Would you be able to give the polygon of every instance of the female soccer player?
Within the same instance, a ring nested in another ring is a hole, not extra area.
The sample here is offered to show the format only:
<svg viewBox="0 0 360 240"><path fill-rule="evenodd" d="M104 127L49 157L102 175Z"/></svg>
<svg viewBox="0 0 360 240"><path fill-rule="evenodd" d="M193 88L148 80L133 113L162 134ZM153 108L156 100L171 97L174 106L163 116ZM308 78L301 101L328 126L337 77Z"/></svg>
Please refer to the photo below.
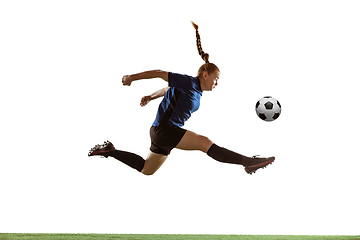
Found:
<svg viewBox="0 0 360 240"><path fill-rule="evenodd" d="M205 62L199 69L196 77L158 70L148 71L132 75L125 75L122 79L123 85L130 86L132 82L143 79L160 78L169 83L168 86L148 96L144 96L141 100L140 105L145 106L151 101L160 97L164 97L159 106L156 118L150 129L151 144L150 148L150 152L146 160L139 156L133 153L117 150L112 143L108 141L101 145L97 145L89 151L88 156L100 155L106 157L111 156L131 167L146 175L152 175L158 170L167 158L173 148L185 150L199 150L216 160L225 163L240 164L244 166L247 173L252 174L259 168L263 168L274 161L276 157L264 158L255 157L250 158L221 147L215 144L208 138L182 128L186 120L190 118L191 114L199 108L201 98L203 91L211 91L217 86L220 73L219 68L214 64L209 62L209 55L202 50L200 36L198 32L198 26L192 22L196 32L197 47L199 54Z"/></svg>

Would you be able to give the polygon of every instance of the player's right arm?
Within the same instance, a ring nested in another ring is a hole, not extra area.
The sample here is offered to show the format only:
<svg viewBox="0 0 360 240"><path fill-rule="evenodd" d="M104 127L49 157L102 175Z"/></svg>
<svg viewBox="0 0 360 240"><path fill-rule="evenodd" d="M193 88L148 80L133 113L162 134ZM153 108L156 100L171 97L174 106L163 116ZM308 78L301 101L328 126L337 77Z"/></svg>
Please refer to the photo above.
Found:
<svg viewBox="0 0 360 240"><path fill-rule="evenodd" d="M146 105L152 100L156 99L160 97L163 97L166 93L168 91L169 87L165 87L165 88L159 90L150 95L142 97L140 104L142 107Z"/></svg>
<svg viewBox="0 0 360 240"><path fill-rule="evenodd" d="M154 70L150 71L147 71L131 75L125 75L122 79L122 81L123 85L128 86L130 86L133 81L141 80L142 79L161 78L165 81L169 82L168 81L168 72L160 70Z"/></svg>

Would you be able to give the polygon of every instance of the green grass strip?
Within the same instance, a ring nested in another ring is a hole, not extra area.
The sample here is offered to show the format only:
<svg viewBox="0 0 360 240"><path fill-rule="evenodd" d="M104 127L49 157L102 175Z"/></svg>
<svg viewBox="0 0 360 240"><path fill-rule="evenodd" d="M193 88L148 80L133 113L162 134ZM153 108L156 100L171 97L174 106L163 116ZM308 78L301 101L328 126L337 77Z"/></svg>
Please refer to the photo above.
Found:
<svg viewBox="0 0 360 240"><path fill-rule="evenodd" d="M6 233L0 233L0 240L166 240L234 240L360 240L360 236L335 236L301 235L190 235L154 234L46 234Z"/></svg>

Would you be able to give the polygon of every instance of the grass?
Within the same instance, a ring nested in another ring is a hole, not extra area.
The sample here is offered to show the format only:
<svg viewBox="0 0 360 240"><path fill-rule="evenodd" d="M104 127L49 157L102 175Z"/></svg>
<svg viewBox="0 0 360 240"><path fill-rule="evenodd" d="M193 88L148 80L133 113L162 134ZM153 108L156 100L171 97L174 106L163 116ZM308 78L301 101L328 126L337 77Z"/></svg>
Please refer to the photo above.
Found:
<svg viewBox="0 0 360 240"><path fill-rule="evenodd" d="M303 235L178 235L162 234L158 235L152 234L85 234L46 234L6 233L0 233L0 240L166 240L217 240L215 239L224 240L299 240L360 240L360 236L325 236Z"/></svg>

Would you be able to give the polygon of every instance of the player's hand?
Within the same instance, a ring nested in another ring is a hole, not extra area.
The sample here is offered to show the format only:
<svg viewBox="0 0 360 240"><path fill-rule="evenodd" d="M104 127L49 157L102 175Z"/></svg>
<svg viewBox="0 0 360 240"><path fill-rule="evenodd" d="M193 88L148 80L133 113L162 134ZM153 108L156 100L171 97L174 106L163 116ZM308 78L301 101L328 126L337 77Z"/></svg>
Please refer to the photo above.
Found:
<svg viewBox="0 0 360 240"><path fill-rule="evenodd" d="M122 82L124 86L130 86L132 82L131 77L130 75L125 75L124 77L123 75Z"/></svg>
<svg viewBox="0 0 360 240"><path fill-rule="evenodd" d="M145 106L152 100L150 95L148 96L146 96L142 97L140 104L140 106L144 107Z"/></svg>

